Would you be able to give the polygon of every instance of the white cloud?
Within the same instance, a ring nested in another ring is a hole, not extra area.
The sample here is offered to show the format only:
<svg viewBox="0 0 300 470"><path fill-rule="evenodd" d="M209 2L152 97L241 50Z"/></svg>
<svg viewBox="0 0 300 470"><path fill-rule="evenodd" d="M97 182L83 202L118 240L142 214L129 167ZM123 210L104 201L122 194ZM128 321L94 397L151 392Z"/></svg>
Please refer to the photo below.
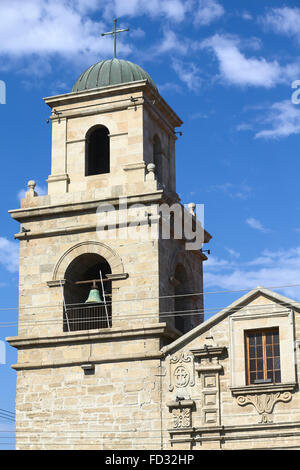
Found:
<svg viewBox="0 0 300 470"><path fill-rule="evenodd" d="M251 217L246 220L246 222L250 227L254 229L265 233L269 231L270 230L266 229L258 219Z"/></svg>
<svg viewBox="0 0 300 470"><path fill-rule="evenodd" d="M115 16L119 17L126 16L136 16L147 15L153 18L163 17L171 21L179 23L187 19L189 14L195 25L206 26L217 20L225 14L225 10L218 0L150 0L113 0L109 2L102 0L100 3L103 9L104 17L108 20Z"/></svg>
<svg viewBox="0 0 300 470"><path fill-rule="evenodd" d="M251 21L253 18L253 16L247 11L245 11L241 13L241 17L245 20L247 21Z"/></svg>
<svg viewBox="0 0 300 470"><path fill-rule="evenodd" d="M114 0L108 2L106 0L100 2L100 3L104 10L104 15L106 19L112 18L114 15L118 17L127 16L137 16L146 14L152 17L165 17L170 20L177 22L184 21L186 12L190 10L192 2L191 0L163 0L165 1L157 0Z"/></svg>
<svg viewBox="0 0 300 470"><path fill-rule="evenodd" d="M113 0L109 2L105 0L25 0L0 0L0 17L6 19L2 23L0 31L0 42L1 46L0 55L1 61L0 70L7 70L14 69L22 74L39 77L51 73L54 59L57 70L59 64L58 59L63 59L64 68L66 64L82 68L95 62L102 58L111 57L113 48L111 36L101 37L101 33L112 29L113 25L112 18L125 16L136 17L140 15L146 15L152 19L169 20L164 22L164 38L159 47L162 52L188 53L190 46L187 41L179 40L173 32L166 30L165 25L171 22L179 23L186 20L193 21L198 24L207 24L223 14L223 7L215 0ZM142 38L145 34L141 27L133 28L129 34L120 35L118 42L118 54L127 56L134 50L135 46L130 44L130 38ZM124 19L118 22L119 27L131 26ZM99 17L99 21L94 20Z"/></svg>
<svg viewBox="0 0 300 470"><path fill-rule="evenodd" d="M266 115L259 120L265 125L269 125L269 128L258 131L255 135L256 138L273 139L287 137L291 135L300 133L300 110L299 106L293 105L289 99L284 101L275 103L266 111Z"/></svg>
<svg viewBox="0 0 300 470"><path fill-rule="evenodd" d="M19 246L18 242L12 241L0 236L0 264L2 264L6 270L12 273L18 272L19 266Z"/></svg>
<svg viewBox="0 0 300 470"><path fill-rule="evenodd" d="M249 123L242 123L236 126L236 128L237 131L246 131L251 130L253 129L253 125Z"/></svg>
<svg viewBox="0 0 300 470"><path fill-rule="evenodd" d="M11 66L16 66L16 61L26 62L26 58L30 58L31 67L41 68L36 63L42 55L45 65L50 57L57 55L71 62L80 63L91 63L101 56L111 55L112 49L111 38L101 38L101 32L107 31L107 27L102 21L98 22L93 20L87 16L90 12L99 9L99 1L75 0L29 0L25 2L18 0L0 0L0 17L6 19L1 23L0 33L1 55L7 59ZM129 46L124 46L120 38L119 43L119 51L130 52Z"/></svg>
<svg viewBox="0 0 300 470"><path fill-rule="evenodd" d="M194 18L194 23L198 25L205 26L217 20L225 14L225 11L222 5L218 1L214 0L199 0L198 4L198 8L196 11Z"/></svg>
<svg viewBox="0 0 300 470"><path fill-rule="evenodd" d="M184 91L181 86L174 82L167 82L163 84L158 84L158 88L160 91L160 93L169 93L167 92L174 93L180 93L180 95Z"/></svg>
<svg viewBox="0 0 300 470"><path fill-rule="evenodd" d="M165 53L174 52L178 54L186 54L190 47L187 40L183 38L178 38L176 34L171 30L167 29L164 33L162 40L153 48L151 55L157 55Z"/></svg>
<svg viewBox="0 0 300 470"><path fill-rule="evenodd" d="M240 253L236 251L235 250L230 248L226 248L226 249L230 255L234 258L238 258L240 257Z"/></svg>
<svg viewBox="0 0 300 470"><path fill-rule="evenodd" d="M221 78L230 84L241 86L249 86L269 88L273 87L281 83L288 83L300 70L299 64L289 64L286 66L282 66L276 61L268 61L262 57L246 57L240 50L241 42L238 38L229 36L224 36L217 34L212 37L202 42L202 47L207 48L213 51L219 63L219 71ZM257 41L253 41L247 44L257 49L258 45Z"/></svg>
<svg viewBox="0 0 300 470"><path fill-rule="evenodd" d="M237 290L244 289L249 290L258 286L273 287L300 284L300 246L286 250L279 250L275 252L265 251L257 258L245 263L239 262L236 260L230 263L225 260L218 260L218 262L212 263L204 262L204 277L206 289L211 287L229 290ZM300 299L300 287L286 288L279 289L284 293L297 299Z"/></svg>
<svg viewBox="0 0 300 470"><path fill-rule="evenodd" d="M209 117L209 115L201 112L196 112L191 114L190 113L189 118L192 120L204 119L208 119Z"/></svg>
<svg viewBox="0 0 300 470"><path fill-rule="evenodd" d="M200 76L200 71L196 64L192 62L184 62L177 59L173 59L172 63L172 67L178 76L181 81L186 85L189 90L196 92L198 91L202 83L202 80Z"/></svg>
<svg viewBox="0 0 300 470"><path fill-rule="evenodd" d="M286 7L280 8L273 8L260 20L264 25L271 28L277 33L292 37L296 37L299 42L300 40L300 9L295 7L296 8Z"/></svg>
<svg viewBox="0 0 300 470"><path fill-rule="evenodd" d="M141 28L138 27L130 31L130 37L136 39L140 39L145 37L146 35L145 31Z"/></svg>

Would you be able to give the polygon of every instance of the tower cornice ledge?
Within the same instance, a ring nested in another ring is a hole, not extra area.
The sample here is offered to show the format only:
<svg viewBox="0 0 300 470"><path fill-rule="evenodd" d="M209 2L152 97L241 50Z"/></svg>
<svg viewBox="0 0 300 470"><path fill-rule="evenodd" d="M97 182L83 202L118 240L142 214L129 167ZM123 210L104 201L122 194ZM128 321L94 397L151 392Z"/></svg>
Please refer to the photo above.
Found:
<svg viewBox="0 0 300 470"><path fill-rule="evenodd" d="M96 210L99 204L107 203L117 207L120 202L120 198L108 198L110 197L93 200L90 200L78 202L71 202L59 204L51 204L44 206L40 206L17 209L8 211L13 219L21 222L27 219L31 219L43 217L61 213L65 214L74 212L91 211ZM159 190L149 193L145 193L137 195L126 195L128 204L160 202L162 201L166 202L171 199L164 194L164 190Z"/></svg>
<svg viewBox="0 0 300 470"><path fill-rule="evenodd" d="M111 85L104 87L70 93L44 98L45 103L52 109L58 108L62 114L60 115L60 120L66 114L70 117L75 117L76 113L80 110L80 116L84 112L83 108L88 108L94 100L102 100L107 97L116 96L120 101L120 95L124 95L143 91L149 100L147 104L149 105L155 101L157 107L165 116L166 114L174 127L180 127L183 122L158 92L151 87L147 80L142 80L119 85ZM81 104L81 107L74 108L74 104ZM134 108L137 105L133 102L129 105ZM56 120L59 118L54 115L51 119ZM109 107L113 106L113 103L108 103ZM97 104L101 107L101 102ZM124 107L128 107L127 103ZM67 108L67 106L71 106L71 108ZM109 111L107 108L105 112Z"/></svg>
<svg viewBox="0 0 300 470"><path fill-rule="evenodd" d="M10 367L15 370L23 370L42 369L64 367L82 366L88 362L90 364L98 364L118 362L128 362L133 361L146 360L161 359L163 356L162 352L157 351L159 352L147 353L142 354L140 353L125 354L106 356L102 356L98 358L83 358L82 360L78 360L70 361L71 360L45 363L41 362L41 363L36 362L28 363L20 363L14 364Z"/></svg>
<svg viewBox="0 0 300 470"><path fill-rule="evenodd" d="M144 337L150 336L155 337L162 336L166 336L173 340L178 336L174 331L167 328L166 323L143 325L142 327L125 329L123 328L114 328L97 330L82 332L66 332L60 336L28 337L23 336L7 337L6 340L11 346L17 349L34 348L49 346L56 346L66 344L73 344L85 342L87 341L96 343L105 341L105 342L114 340L119 338L123 340L127 338Z"/></svg>

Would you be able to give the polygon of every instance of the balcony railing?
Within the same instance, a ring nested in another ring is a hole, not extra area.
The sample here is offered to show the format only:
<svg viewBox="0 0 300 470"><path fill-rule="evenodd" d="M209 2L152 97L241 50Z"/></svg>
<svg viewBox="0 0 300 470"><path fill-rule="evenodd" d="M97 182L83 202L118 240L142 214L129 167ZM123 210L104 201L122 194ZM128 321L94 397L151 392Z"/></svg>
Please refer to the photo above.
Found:
<svg viewBox="0 0 300 470"><path fill-rule="evenodd" d="M64 309L63 320L63 332L108 328L112 327L111 309L111 305L106 306L102 304L101 305L97 304L88 305L84 304L74 304L71 306L69 306Z"/></svg>

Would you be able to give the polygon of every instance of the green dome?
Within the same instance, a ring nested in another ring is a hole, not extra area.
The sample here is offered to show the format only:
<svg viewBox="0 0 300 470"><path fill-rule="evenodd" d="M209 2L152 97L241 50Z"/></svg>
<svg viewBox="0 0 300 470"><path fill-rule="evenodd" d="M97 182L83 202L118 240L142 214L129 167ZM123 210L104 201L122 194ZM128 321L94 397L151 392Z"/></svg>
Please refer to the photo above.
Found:
<svg viewBox="0 0 300 470"><path fill-rule="evenodd" d="M80 76L72 88L72 92L76 92L96 88L143 80L148 80L154 89L158 89L150 76L143 68L129 61L113 58L115 59L109 60L101 61L90 67L84 72Z"/></svg>

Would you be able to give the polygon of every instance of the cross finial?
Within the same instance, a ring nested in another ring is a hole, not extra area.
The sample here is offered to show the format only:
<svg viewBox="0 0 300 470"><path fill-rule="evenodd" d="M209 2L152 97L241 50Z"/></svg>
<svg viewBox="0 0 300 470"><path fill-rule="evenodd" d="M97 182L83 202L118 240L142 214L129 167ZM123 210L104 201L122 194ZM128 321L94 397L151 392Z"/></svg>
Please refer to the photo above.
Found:
<svg viewBox="0 0 300 470"><path fill-rule="evenodd" d="M102 36L110 35L114 35L114 58L116 58L117 52L116 52L117 34L123 32L129 31L129 28L123 29L117 29L117 19L114 19L114 30L110 32L104 33L102 33Z"/></svg>

